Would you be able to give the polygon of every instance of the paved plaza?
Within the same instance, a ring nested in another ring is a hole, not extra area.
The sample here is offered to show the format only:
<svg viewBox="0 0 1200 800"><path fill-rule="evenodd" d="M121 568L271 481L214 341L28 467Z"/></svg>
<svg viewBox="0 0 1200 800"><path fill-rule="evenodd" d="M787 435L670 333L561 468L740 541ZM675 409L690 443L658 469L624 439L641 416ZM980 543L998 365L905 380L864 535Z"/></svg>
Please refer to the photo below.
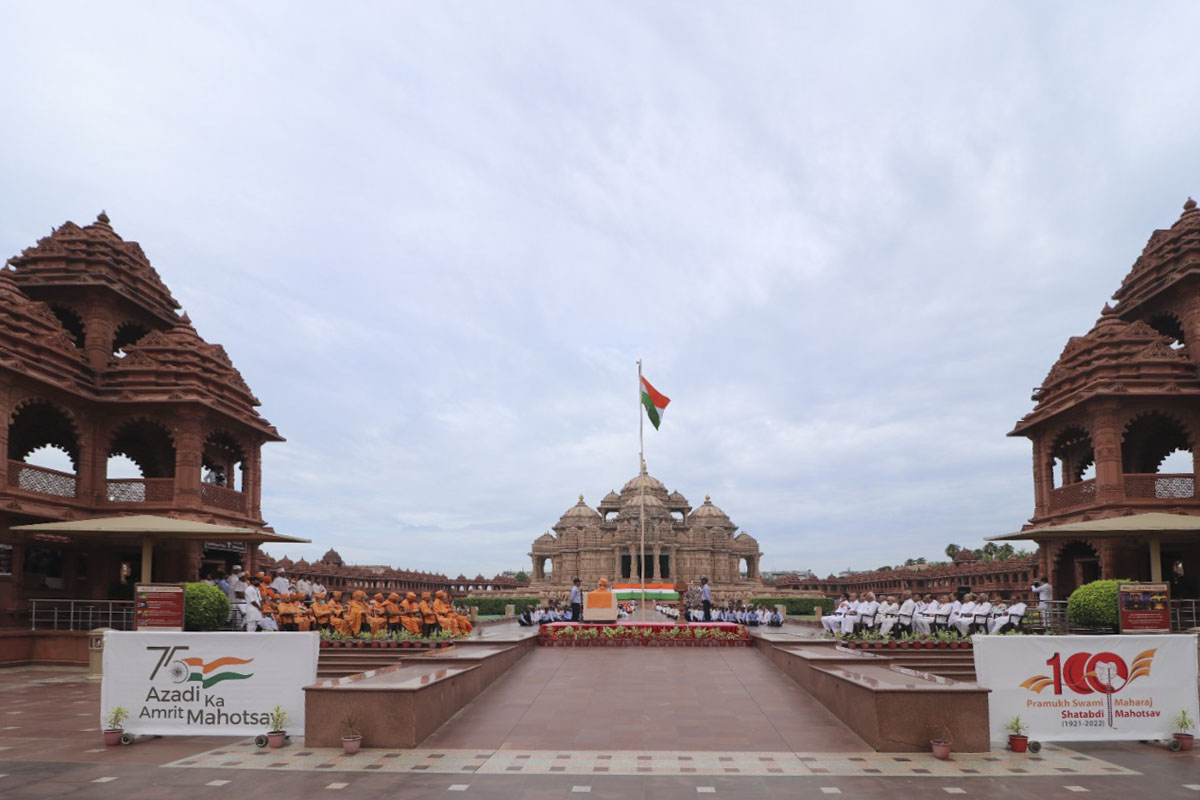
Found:
<svg viewBox="0 0 1200 800"><path fill-rule="evenodd" d="M565 798L569 797L678 798L709 795L750 799L838 795L859 798L958 796L988 798L1127 797L1134 792L1160 797L1200 797L1200 758L1143 743L1046 746L1039 755L1007 753L957 754L945 763L925 754L877 754L753 649L703 650L650 649L590 650L538 648L415 750L368 749L350 758L337 749L307 748L298 736L283 750L258 749L250 740L208 737L153 737L130 747L104 748L98 730L99 685L74 668L29 667L0 670L0 798L224 798L240 784L256 796L388 798Z"/></svg>

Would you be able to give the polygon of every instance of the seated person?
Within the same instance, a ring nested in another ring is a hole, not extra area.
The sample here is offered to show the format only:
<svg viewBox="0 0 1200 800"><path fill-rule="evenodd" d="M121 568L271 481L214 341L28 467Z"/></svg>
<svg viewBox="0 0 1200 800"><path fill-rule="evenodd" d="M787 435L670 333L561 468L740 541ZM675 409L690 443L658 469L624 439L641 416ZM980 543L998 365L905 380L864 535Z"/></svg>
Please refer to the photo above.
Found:
<svg viewBox="0 0 1200 800"><path fill-rule="evenodd" d="M972 619L971 623L968 627L969 633L986 632L988 621L990 617L992 608L991 604L986 593L982 593L978 595L975 606L972 613Z"/></svg>
<svg viewBox="0 0 1200 800"><path fill-rule="evenodd" d="M1020 630L1027 605L1022 600L1007 605L1004 616L997 615L993 616L990 632L1002 634L1012 630Z"/></svg>
<svg viewBox="0 0 1200 800"><path fill-rule="evenodd" d="M873 592L866 592L857 608L843 616L841 631L845 634L853 633L860 626L865 629L872 630L876 627L876 617L879 605Z"/></svg>
<svg viewBox="0 0 1200 800"><path fill-rule="evenodd" d="M768 625L772 627L782 627L784 620L783 616L777 609L772 611L769 616Z"/></svg>
<svg viewBox="0 0 1200 800"><path fill-rule="evenodd" d="M949 618L949 625L952 630L957 630L961 635L965 636L974 621L975 595L971 593L967 593L964 597L962 604L956 615L953 611Z"/></svg>
<svg viewBox="0 0 1200 800"><path fill-rule="evenodd" d="M913 620L913 632L923 635L928 635L932 633L940 608L939 602L930 594L926 594L922 599L919 609Z"/></svg>
<svg viewBox="0 0 1200 800"><path fill-rule="evenodd" d="M834 633L840 630L843 617L849 610L851 606L850 601L850 595L843 593L839 601L831 613L821 617L821 624L825 631L830 633Z"/></svg>
<svg viewBox="0 0 1200 800"><path fill-rule="evenodd" d="M899 620L899 612L900 606L897 602L895 596L887 596L884 602L880 604L878 615L878 628L881 636L890 636L892 631L895 627Z"/></svg>

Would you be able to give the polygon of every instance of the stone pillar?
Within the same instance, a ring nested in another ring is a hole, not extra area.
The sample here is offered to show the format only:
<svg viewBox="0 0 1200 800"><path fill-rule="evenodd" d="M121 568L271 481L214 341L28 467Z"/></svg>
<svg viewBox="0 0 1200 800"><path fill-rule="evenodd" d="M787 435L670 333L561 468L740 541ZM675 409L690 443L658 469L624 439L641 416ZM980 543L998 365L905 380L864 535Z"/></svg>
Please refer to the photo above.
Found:
<svg viewBox="0 0 1200 800"><path fill-rule="evenodd" d="M1034 518L1039 518L1049 513L1050 507L1050 497L1053 490L1053 471L1048 455L1047 450L1050 445L1039 436L1032 441L1035 506Z"/></svg>
<svg viewBox="0 0 1200 800"><path fill-rule="evenodd" d="M1121 432L1118 426L1116 402L1106 399L1094 412L1091 425L1093 446L1096 462L1096 499L1098 503L1118 503L1124 501L1123 472L1121 446Z"/></svg>
<svg viewBox="0 0 1200 800"><path fill-rule="evenodd" d="M97 421L87 420L81 426L78 456L76 467L76 497L90 503L104 503L107 499L107 442L109 431L107 425Z"/></svg>
<svg viewBox="0 0 1200 800"><path fill-rule="evenodd" d="M653 552L650 566L649 579L653 580L657 578L659 571L659 559L661 551L661 546L656 543L653 547Z"/></svg>
<svg viewBox="0 0 1200 800"><path fill-rule="evenodd" d="M261 503L261 488L262 474L261 443L256 446L252 447L246 455L246 460L243 465L244 473L242 490L245 498L248 515L256 520L262 520Z"/></svg>
<svg viewBox="0 0 1200 800"><path fill-rule="evenodd" d="M202 455L204 438L198 414L192 412L181 413L175 432L176 446L175 487L174 497L176 506L184 508L199 508L201 503Z"/></svg>
<svg viewBox="0 0 1200 800"><path fill-rule="evenodd" d="M611 576L611 580L614 582L621 578L621 546L614 546L613 551L613 560Z"/></svg>
<svg viewBox="0 0 1200 800"><path fill-rule="evenodd" d="M0 488L7 491L8 455L8 449L10 418L12 411L11 385L6 381L0 381ZM17 568L14 562L14 573ZM14 575L13 581L18 580ZM14 551L14 561L15 563L15 549Z"/></svg>
<svg viewBox="0 0 1200 800"><path fill-rule="evenodd" d="M114 311L107 303L96 303L89 309L85 324L85 332L84 351L90 367L97 372L104 370L113 356L112 346L117 325Z"/></svg>

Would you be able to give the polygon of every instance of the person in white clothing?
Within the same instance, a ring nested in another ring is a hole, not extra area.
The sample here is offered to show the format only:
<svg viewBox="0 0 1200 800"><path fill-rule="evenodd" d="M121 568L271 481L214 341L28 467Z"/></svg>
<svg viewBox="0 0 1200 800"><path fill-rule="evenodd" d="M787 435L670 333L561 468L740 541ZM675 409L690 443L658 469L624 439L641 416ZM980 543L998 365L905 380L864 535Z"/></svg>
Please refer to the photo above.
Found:
<svg viewBox="0 0 1200 800"><path fill-rule="evenodd" d="M976 632L986 632L991 614L992 610L992 606L986 593L981 593L978 598L973 613L973 627Z"/></svg>
<svg viewBox="0 0 1200 800"><path fill-rule="evenodd" d="M826 632L833 633L840 629L842 618L849 611L850 605L849 595L843 594L841 599L835 608L830 614L822 616L821 623Z"/></svg>
<svg viewBox="0 0 1200 800"><path fill-rule="evenodd" d="M879 606L873 593L867 592L857 606L843 617L841 630L845 634L853 633L856 627L861 623L864 628L874 629L876 622L876 616Z"/></svg>
<svg viewBox="0 0 1200 800"><path fill-rule="evenodd" d="M929 635L932 631L934 622L935 622L941 605L934 599L932 595L927 594L923 599L919 610L913 621L913 626L914 632L923 635Z"/></svg>
<svg viewBox="0 0 1200 800"><path fill-rule="evenodd" d="M312 586L310 582L301 577L296 582L296 591L301 595L303 600L311 600L312 596Z"/></svg>
<svg viewBox="0 0 1200 800"><path fill-rule="evenodd" d="M287 578L285 577L283 568L279 568L275 570L276 576L270 583L270 588L274 590L281 595L290 593L290 586Z"/></svg>
<svg viewBox="0 0 1200 800"><path fill-rule="evenodd" d="M245 605L244 614L246 632L254 632L258 630L263 619L262 608L262 599L258 589L251 583L245 583L244 588L244 599Z"/></svg>
<svg viewBox="0 0 1200 800"><path fill-rule="evenodd" d="M898 614L900 606L896 601L896 596L887 596L884 602L880 604L877 618L878 622L877 625L880 635L885 637L890 636L892 630L898 622Z"/></svg>
<svg viewBox="0 0 1200 800"><path fill-rule="evenodd" d="M1044 613L1049 610L1049 603L1053 598L1053 586L1048 582L1036 578L1031 590L1037 598L1038 602L1038 609Z"/></svg>
<svg viewBox="0 0 1200 800"><path fill-rule="evenodd" d="M917 612L917 602L913 597L911 590L905 590L902 595L902 601L898 607L896 624L900 633L912 633L914 618Z"/></svg>
<svg viewBox="0 0 1200 800"><path fill-rule="evenodd" d="M957 615L952 614L949 620L949 625L954 629L958 630L961 635L966 636L969 626L974 622L975 595L968 593L964 598L962 605Z"/></svg>
<svg viewBox="0 0 1200 800"><path fill-rule="evenodd" d="M992 633L1005 633L1010 630L1018 629L1026 610L1027 606L1022 600L1008 605L1004 617L996 616L993 618Z"/></svg>

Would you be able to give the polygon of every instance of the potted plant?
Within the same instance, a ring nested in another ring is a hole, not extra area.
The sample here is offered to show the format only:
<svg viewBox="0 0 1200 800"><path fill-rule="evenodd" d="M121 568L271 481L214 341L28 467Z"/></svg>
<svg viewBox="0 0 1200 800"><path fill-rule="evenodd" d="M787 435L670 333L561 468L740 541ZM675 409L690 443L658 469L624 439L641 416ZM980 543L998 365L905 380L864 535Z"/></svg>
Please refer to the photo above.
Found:
<svg viewBox="0 0 1200 800"><path fill-rule="evenodd" d="M1192 751L1194 743L1194 738L1193 734L1189 732L1196 728L1196 722L1191 718L1186 710L1181 710L1176 716L1173 721L1176 731L1173 735L1174 739L1179 743L1181 751Z"/></svg>
<svg viewBox="0 0 1200 800"><path fill-rule="evenodd" d="M930 742L934 757L943 760L949 759L952 746L952 736L948 726L944 720L939 722L939 734L938 738L931 739Z"/></svg>
<svg viewBox="0 0 1200 800"><path fill-rule="evenodd" d="M1028 724L1018 715L1013 717L1006 723L1004 727L1009 733L1008 738L1010 749L1014 752L1019 753L1023 753L1027 751L1028 741Z"/></svg>
<svg viewBox="0 0 1200 800"><path fill-rule="evenodd" d="M357 719L354 714L348 713L343 720L343 725L345 732L342 738L343 751L347 755L353 755L357 753L361 747L362 737L361 733L357 730Z"/></svg>
<svg viewBox="0 0 1200 800"><path fill-rule="evenodd" d="M283 710L281 706L276 705L269 716L269 729L267 735L269 748L282 748L287 735L285 728L289 718L287 712Z"/></svg>
<svg viewBox="0 0 1200 800"><path fill-rule="evenodd" d="M129 716L128 710L121 706L117 706L110 710L104 718L104 724L103 735L106 746L114 746L120 744L124 732L122 724Z"/></svg>

